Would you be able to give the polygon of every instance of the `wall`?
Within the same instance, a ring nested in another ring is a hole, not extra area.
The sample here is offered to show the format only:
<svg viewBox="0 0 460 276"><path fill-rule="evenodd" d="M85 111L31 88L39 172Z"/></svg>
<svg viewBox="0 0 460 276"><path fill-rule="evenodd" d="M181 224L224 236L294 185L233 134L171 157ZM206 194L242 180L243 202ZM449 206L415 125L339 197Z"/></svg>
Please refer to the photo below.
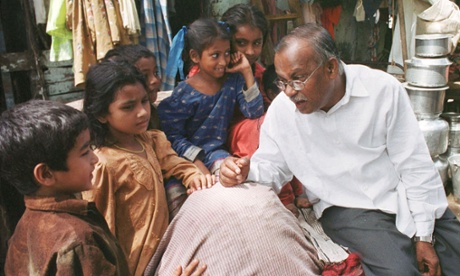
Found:
<svg viewBox="0 0 460 276"><path fill-rule="evenodd" d="M219 19L226 10L230 7L236 4L242 3L246 3L246 4L250 2L249 0L204 0L204 11L205 15Z"/></svg>
<svg viewBox="0 0 460 276"><path fill-rule="evenodd" d="M388 54L385 48L385 41L387 41L389 36L391 44L391 31L387 26L386 21L388 17L384 8L379 21L375 30L374 25L369 21L357 22L353 14L356 3L356 0L342 0L342 10L339 22L335 29L335 39L343 59L347 61L360 62L367 62L371 61L371 49L369 46L369 41L374 31L378 32L379 38L377 42L374 46L378 57L383 62L387 61ZM224 12L230 7L239 3L250 3L250 0L204 0L204 15L219 19ZM389 50L389 45L386 46Z"/></svg>
<svg viewBox="0 0 460 276"><path fill-rule="evenodd" d="M375 47L377 55L382 62L387 62L389 50L384 50L385 42L388 38L388 34L391 44L391 31L386 23L388 17L387 8L380 9L380 21L376 24L368 20L361 22L357 22L353 14L356 3L356 0L342 0L342 11L338 25L335 29L335 40L341 53L341 57L345 60L350 61L371 61L371 47L369 47L369 43L372 38L373 32L377 32L379 39L373 47ZM375 25L377 29L373 29Z"/></svg>

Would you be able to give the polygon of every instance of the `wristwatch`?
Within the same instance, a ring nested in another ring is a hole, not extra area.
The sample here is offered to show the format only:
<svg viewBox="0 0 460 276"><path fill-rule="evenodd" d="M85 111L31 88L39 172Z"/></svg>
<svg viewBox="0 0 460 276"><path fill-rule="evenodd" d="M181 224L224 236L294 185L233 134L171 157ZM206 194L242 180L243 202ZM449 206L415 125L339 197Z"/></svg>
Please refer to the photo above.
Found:
<svg viewBox="0 0 460 276"><path fill-rule="evenodd" d="M420 242L418 241L429 243L433 246L435 241L433 236L431 235L429 236L414 236L413 239L414 242Z"/></svg>

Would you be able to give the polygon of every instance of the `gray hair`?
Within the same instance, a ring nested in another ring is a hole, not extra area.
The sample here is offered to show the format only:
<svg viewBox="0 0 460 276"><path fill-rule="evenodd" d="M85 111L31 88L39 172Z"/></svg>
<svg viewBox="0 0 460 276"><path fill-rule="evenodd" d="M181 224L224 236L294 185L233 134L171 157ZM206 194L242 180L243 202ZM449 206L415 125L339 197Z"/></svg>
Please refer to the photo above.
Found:
<svg viewBox="0 0 460 276"><path fill-rule="evenodd" d="M275 54L287 48L292 40L302 40L308 43L314 50L316 54L315 58L318 64L322 62L326 62L332 57L337 59L339 68L339 74L342 75L344 71L343 63L340 58L338 50L335 43L333 39L327 30L320 25L315 23L307 23L296 28L287 35L282 38L280 42L276 45L275 50Z"/></svg>

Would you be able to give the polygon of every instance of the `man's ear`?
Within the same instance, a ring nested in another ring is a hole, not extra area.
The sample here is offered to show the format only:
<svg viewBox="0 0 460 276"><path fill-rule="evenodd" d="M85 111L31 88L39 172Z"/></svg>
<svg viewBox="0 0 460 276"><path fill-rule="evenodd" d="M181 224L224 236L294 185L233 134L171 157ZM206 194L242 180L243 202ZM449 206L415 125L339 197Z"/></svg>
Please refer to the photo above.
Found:
<svg viewBox="0 0 460 276"><path fill-rule="evenodd" d="M339 74L339 66L338 62L339 62L337 59L332 57L332 58L329 59L327 63L327 71L329 78L333 79L337 77Z"/></svg>
<svg viewBox="0 0 460 276"><path fill-rule="evenodd" d="M54 174L47 164L43 163L40 163L35 166L33 173L36 180L40 185L46 186L48 187L54 185L55 181Z"/></svg>
<svg viewBox="0 0 460 276"><path fill-rule="evenodd" d="M200 61L200 56L198 52L196 50L192 49L189 52L190 59L196 64L197 63Z"/></svg>

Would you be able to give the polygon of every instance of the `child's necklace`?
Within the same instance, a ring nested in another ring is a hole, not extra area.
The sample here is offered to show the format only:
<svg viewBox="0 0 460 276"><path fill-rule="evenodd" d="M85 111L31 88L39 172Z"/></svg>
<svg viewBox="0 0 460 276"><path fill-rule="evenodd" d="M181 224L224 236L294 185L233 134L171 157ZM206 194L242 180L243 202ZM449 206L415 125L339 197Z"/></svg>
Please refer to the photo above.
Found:
<svg viewBox="0 0 460 276"><path fill-rule="evenodd" d="M144 147L143 143L142 143L137 139L135 140L141 145L142 149L137 151L132 150L118 146L119 145L115 144L112 145L121 150L123 150L131 153L138 154L143 153L145 151L145 147Z"/></svg>

